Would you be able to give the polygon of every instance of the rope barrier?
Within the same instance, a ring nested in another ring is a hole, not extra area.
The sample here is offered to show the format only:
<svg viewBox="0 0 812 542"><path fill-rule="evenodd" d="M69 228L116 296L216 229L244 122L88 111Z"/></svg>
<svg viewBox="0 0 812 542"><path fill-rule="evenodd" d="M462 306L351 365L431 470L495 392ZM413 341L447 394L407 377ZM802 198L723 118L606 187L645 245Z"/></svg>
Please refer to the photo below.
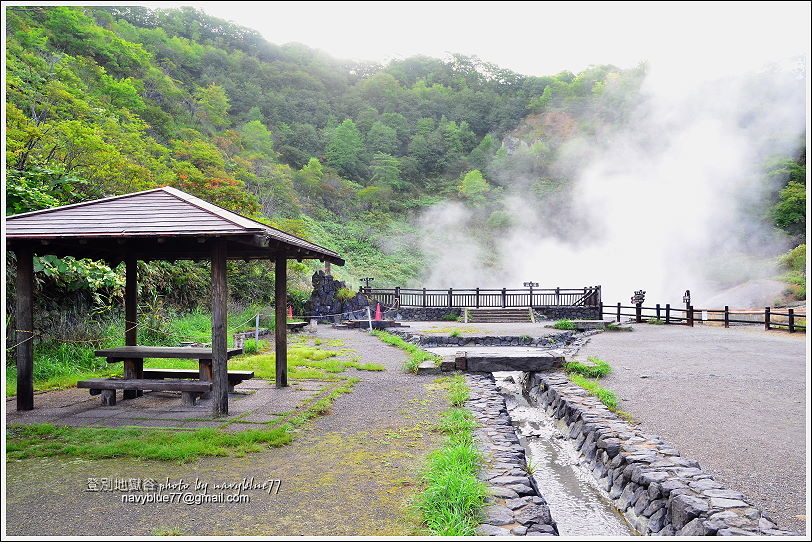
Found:
<svg viewBox="0 0 812 542"><path fill-rule="evenodd" d="M87 344L100 342L111 337L107 336L93 339L85 339L81 340L56 337L31 330L24 330L14 329L13 331L19 333L27 333L31 336L5 349L8 351L13 350L19 346L37 337L67 343ZM125 334L133 329L144 329L162 333L168 333L176 338L183 339L193 339L199 342L200 336L185 335L181 335L169 332L165 330L155 328L142 324L136 324L131 327L124 330ZM366 309L359 309L352 311L347 311L339 313L320 315L293 315L294 318L310 319L311 318L325 318L329 317L355 313ZM251 322L255 320L257 315L261 317L270 317L274 313L257 313L244 322L236 326L227 329L227 333L231 333ZM397 307L394 305L389 306L381 304L383 312Z"/></svg>

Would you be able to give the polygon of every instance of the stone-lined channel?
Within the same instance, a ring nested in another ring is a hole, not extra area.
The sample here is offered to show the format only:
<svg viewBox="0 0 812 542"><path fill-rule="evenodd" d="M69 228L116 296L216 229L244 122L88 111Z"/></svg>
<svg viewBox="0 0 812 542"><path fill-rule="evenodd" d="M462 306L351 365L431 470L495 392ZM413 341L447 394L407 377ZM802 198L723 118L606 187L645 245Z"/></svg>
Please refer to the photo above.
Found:
<svg viewBox="0 0 812 542"><path fill-rule="evenodd" d="M496 386L506 397L506 406L532 469L532 475L548 504L553 518L557 523L560 536L628 536L637 534L619 513L606 492L599 488L593 476L580 465L581 457L571 441L565 438L548 414L541 409L530 405L523 396L520 383L522 372L494 372Z"/></svg>

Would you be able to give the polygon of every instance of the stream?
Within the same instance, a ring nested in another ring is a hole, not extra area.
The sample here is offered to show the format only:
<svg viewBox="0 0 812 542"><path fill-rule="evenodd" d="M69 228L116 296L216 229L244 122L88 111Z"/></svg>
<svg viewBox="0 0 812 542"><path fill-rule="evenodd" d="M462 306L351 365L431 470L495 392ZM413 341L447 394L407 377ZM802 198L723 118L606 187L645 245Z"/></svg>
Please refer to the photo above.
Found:
<svg viewBox="0 0 812 542"><path fill-rule="evenodd" d="M580 456L572 441L564 437L554 421L544 410L530 405L522 394L521 385L522 372L498 372L493 374L497 386L506 397L506 405L521 442L525 449L528 464L534 468L532 474L548 504L561 536L631 536L637 534L627 523L610 501L608 495L600 488L590 473L579 465Z"/></svg>

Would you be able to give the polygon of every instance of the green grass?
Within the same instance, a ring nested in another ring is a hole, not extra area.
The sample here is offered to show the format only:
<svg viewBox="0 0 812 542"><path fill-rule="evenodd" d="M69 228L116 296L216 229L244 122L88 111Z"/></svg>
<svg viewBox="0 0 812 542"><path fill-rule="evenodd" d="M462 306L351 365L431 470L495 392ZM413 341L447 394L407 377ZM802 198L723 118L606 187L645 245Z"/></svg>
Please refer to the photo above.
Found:
<svg viewBox="0 0 812 542"><path fill-rule="evenodd" d="M618 400L615 393L602 387L599 383L597 378L592 379L581 375L577 373L570 373L568 376L573 383L583 388L596 397L606 406L611 410L616 412L618 409Z"/></svg>
<svg viewBox="0 0 812 542"><path fill-rule="evenodd" d="M470 411L460 407L469 392L462 375L438 380L448 382L450 403L454 406L443 415L438 427L446 436L444 446L430 455L428 465L422 477L425 484L423 491L416 496L414 504L421 516L426 528L431 535L448 536L474 536L480 521L486 495L486 487L476 476L482 459L472 438L476 424Z"/></svg>
<svg viewBox="0 0 812 542"><path fill-rule="evenodd" d="M405 351L409 354L409 358L405 364L404 368L405 372L416 373L418 367L423 361L432 360L436 365L442 361L442 357L425 351L413 344L407 342L395 335L379 330L374 330L370 333L385 343L399 348Z"/></svg>
<svg viewBox="0 0 812 542"><path fill-rule="evenodd" d="M41 391L74 386L78 380L122 374L122 364L108 364L105 359L96 357L94 351L103 348L124 346L124 329L120 323L106 325L94 322L100 340L92 342L66 342L52 339L36 342L34 346L34 390ZM184 341L211 342L211 319L209 314L196 312L186 315L169 317L153 314L142 314L140 320L139 345L175 346ZM252 316L264 310L257 307L249 307L241 312L229 315L229 345L233 346L232 334L245 329L253 329L255 321ZM183 369L198 368L195 360L145 360L145 368L174 368ZM17 392L15 357L13 350L7 350L6 396L14 396ZM264 327L273 327L273 320L266 319L259 322ZM45 330L40 332L47 337Z"/></svg>
<svg viewBox="0 0 812 542"><path fill-rule="evenodd" d="M646 323L654 325L665 325L665 320L657 318L647 318Z"/></svg>
<svg viewBox="0 0 812 542"><path fill-rule="evenodd" d="M574 330L575 328L574 324L570 320L566 319L561 319L554 323L552 327L556 329L565 330Z"/></svg>
<svg viewBox="0 0 812 542"><path fill-rule="evenodd" d="M455 337L453 338L459 337L462 335L460 331L458 330L454 330L448 335L451 337Z"/></svg>
<svg viewBox="0 0 812 542"><path fill-rule="evenodd" d="M597 378L610 374L612 370L611 366L605 361L593 356L586 359L593 365L587 365L577 361L573 361L565 363L565 370L569 373L576 373L586 377Z"/></svg>
<svg viewBox="0 0 812 542"><path fill-rule="evenodd" d="M459 316L454 315L454 314L449 313L444 315L441 318L441 320L446 321L461 321L462 318Z"/></svg>

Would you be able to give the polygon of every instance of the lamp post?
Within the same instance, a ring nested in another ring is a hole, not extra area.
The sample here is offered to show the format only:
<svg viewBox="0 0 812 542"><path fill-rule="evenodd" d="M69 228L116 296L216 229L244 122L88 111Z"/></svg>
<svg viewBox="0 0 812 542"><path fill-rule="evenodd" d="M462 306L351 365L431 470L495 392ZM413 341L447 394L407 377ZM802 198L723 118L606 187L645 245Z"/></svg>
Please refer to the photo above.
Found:
<svg viewBox="0 0 812 542"><path fill-rule="evenodd" d="M367 290L370 288L370 282L374 281L374 278L370 277L367 277L359 279L360 281L365 283L365 286Z"/></svg>
<svg viewBox="0 0 812 542"><path fill-rule="evenodd" d="M525 287L529 287L529 306L533 308L533 287L538 287L539 283L531 281L530 281L522 283Z"/></svg>

